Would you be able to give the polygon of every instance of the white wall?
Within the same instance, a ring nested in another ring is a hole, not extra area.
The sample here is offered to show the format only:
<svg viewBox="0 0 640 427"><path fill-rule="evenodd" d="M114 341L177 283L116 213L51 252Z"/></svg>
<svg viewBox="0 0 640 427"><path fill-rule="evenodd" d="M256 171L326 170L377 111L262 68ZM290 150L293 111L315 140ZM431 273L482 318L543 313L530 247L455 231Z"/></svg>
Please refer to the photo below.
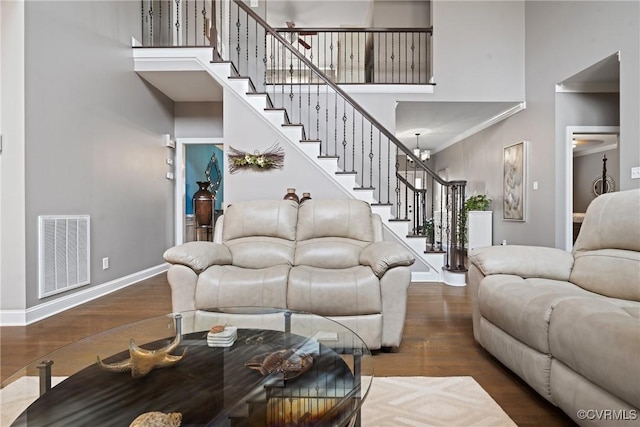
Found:
<svg viewBox="0 0 640 427"><path fill-rule="evenodd" d="M2 135L2 151L0 155L0 310L24 310L26 305L25 276L26 272L25 261L25 114L24 76L25 64L24 40L25 32L24 1L2 1L0 5L0 135Z"/></svg>
<svg viewBox="0 0 640 427"><path fill-rule="evenodd" d="M289 187L295 187L297 194L301 197L303 192L310 192L312 198L335 199L340 199L348 197L338 186L335 182L329 180L315 165L309 158L295 148L276 130L258 116L257 112L248 108L235 94L225 88L224 103L224 134L225 152L231 147L247 152L252 153L256 150L262 152L277 142L285 151L284 169L265 171L241 171L234 174L229 173L227 160L225 155L224 187L225 203L242 200L279 199L283 197ZM246 125L251 122L251 126Z"/></svg>

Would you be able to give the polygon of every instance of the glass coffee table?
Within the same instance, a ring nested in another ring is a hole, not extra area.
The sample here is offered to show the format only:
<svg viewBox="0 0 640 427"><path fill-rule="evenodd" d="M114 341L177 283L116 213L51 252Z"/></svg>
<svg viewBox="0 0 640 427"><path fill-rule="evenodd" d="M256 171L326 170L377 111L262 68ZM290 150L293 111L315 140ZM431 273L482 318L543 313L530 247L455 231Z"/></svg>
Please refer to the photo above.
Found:
<svg viewBox="0 0 640 427"><path fill-rule="evenodd" d="M2 384L3 392L29 379L39 390L39 396L13 421L12 426L128 426L141 415L153 412L180 414L181 426L343 426L360 424L360 408L369 390L373 376L372 355L362 340L348 328L325 317L282 309L233 307L177 313L132 323L91 336L64 347L25 367Z"/></svg>

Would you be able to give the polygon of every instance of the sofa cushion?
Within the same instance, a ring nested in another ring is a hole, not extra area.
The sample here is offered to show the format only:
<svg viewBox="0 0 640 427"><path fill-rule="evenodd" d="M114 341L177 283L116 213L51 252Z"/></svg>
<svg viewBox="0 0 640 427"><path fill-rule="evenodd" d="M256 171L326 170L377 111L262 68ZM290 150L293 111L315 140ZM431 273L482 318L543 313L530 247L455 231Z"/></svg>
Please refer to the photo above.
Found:
<svg viewBox="0 0 640 427"><path fill-rule="evenodd" d="M360 255L364 247L370 245L370 243L352 239L333 237L328 237L324 238L311 239L300 242L296 244L294 265L304 265L321 268L330 268L341 269L360 265Z"/></svg>
<svg viewBox="0 0 640 427"><path fill-rule="evenodd" d="M571 281L588 290L615 298L631 299L640 302L640 189L623 191L604 194L593 200L587 210L580 232L573 249L575 263L571 276Z"/></svg>
<svg viewBox="0 0 640 427"><path fill-rule="evenodd" d="M370 267L360 266L342 269L325 269L307 266L296 266L290 270L287 294L288 308L326 316L355 315L361 315L381 313L382 307L379 282Z"/></svg>
<svg viewBox="0 0 640 427"><path fill-rule="evenodd" d="M374 237L370 205L364 201L349 199L343 200L308 200L299 206L297 236L297 240L302 241L310 239L326 237L335 237L346 238L368 242L372 242Z"/></svg>
<svg viewBox="0 0 640 427"><path fill-rule="evenodd" d="M616 249L600 249L588 251L579 251L574 253L575 260L573 269L570 277L570 281L586 289L609 297L640 301L640 252Z"/></svg>
<svg viewBox="0 0 640 427"><path fill-rule="evenodd" d="M223 219L222 239L225 244L230 240L239 238L260 236L278 238L292 241L296 240L296 230L298 210L298 203L290 200L258 200L256 201L249 201L235 202L227 207Z"/></svg>
<svg viewBox="0 0 640 427"><path fill-rule="evenodd" d="M568 282L546 279L540 279L534 278L526 279L513 275L494 275L483 278L478 291L478 305L481 315L493 324L529 346L541 352L550 354L548 339L549 323L552 312L556 304L565 299L595 295Z"/></svg>
<svg viewBox="0 0 640 427"><path fill-rule="evenodd" d="M217 243L201 241L192 241L170 248L164 252L163 257L167 262L174 264L179 264L187 266L193 270L198 274L210 266L215 264L222 265L231 264L232 260L231 254L228 248Z"/></svg>
<svg viewBox="0 0 640 427"><path fill-rule="evenodd" d="M249 269L227 265L225 266L212 266L199 275L196 289L195 304L197 309L202 309L218 307L253 306L286 308L287 282L290 266L282 265L259 269Z"/></svg>
<svg viewBox="0 0 640 427"><path fill-rule="evenodd" d="M560 301L556 306L551 316L549 339L552 356L578 373L609 392L623 399L635 407L640 407L640 321L637 314L640 310L640 303L629 302L624 309L608 302L602 298L575 298L570 300ZM630 314L632 310L635 315Z"/></svg>
<svg viewBox="0 0 640 427"><path fill-rule="evenodd" d="M574 252L613 248L640 252L640 194L640 189L629 190L604 194L594 199L589 205L578 237L574 245Z"/></svg>
<svg viewBox="0 0 640 427"><path fill-rule="evenodd" d="M263 268L278 265L293 265L295 250L295 242L283 239L270 237L259 237L247 237L230 240L225 243L229 250L232 256L232 264L239 267L248 268Z"/></svg>

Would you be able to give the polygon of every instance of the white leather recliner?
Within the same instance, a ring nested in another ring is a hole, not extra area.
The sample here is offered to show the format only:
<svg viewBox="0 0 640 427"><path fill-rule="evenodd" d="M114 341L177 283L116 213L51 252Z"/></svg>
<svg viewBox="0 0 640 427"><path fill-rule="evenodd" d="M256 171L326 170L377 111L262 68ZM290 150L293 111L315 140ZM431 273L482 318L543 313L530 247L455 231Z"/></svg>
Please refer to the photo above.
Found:
<svg viewBox="0 0 640 427"><path fill-rule="evenodd" d="M190 242L168 249L163 256L172 265L168 272L174 312L221 307L276 307L311 313L331 318L355 331L371 349L400 346L406 313L407 291L410 281L410 266L414 261L412 254L398 243L383 241L382 222L365 201L347 200L307 200L300 204L289 200L237 202L230 205L216 223L213 242Z"/></svg>

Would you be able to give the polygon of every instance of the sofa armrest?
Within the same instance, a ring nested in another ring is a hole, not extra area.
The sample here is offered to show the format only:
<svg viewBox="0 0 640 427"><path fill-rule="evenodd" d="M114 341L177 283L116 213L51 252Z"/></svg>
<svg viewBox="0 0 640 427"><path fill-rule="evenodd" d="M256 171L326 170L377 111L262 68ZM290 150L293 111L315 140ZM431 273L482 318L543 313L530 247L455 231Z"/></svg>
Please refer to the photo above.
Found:
<svg viewBox="0 0 640 427"><path fill-rule="evenodd" d="M165 251L163 256L166 261L173 264L181 264L189 267L199 274L212 265L228 265L232 263L232 256L230 251L227 247L217 243L196 241L185 243L171 248Z"/></svg>
<svg viewBox="0 0 640 427"><path fill-rule="evenodd" d="M359 260L360 264L370 266L377 277L382 277L388 269L399 266L410 266L416 261L410 252L397 243L393 242L375 242L364 248L360 254Z"/></svg>
<svg viewBox="0 0 640 427"><path fill-rule="evenodd" d="M510 246L493 246L474 249L469 252L469 260L474 265L485 275L500 274L511 274L526 278L536 277L557 280L568 281L573 265L574 259L572 254L560 249L545 247L509 245Z"/></svg>

